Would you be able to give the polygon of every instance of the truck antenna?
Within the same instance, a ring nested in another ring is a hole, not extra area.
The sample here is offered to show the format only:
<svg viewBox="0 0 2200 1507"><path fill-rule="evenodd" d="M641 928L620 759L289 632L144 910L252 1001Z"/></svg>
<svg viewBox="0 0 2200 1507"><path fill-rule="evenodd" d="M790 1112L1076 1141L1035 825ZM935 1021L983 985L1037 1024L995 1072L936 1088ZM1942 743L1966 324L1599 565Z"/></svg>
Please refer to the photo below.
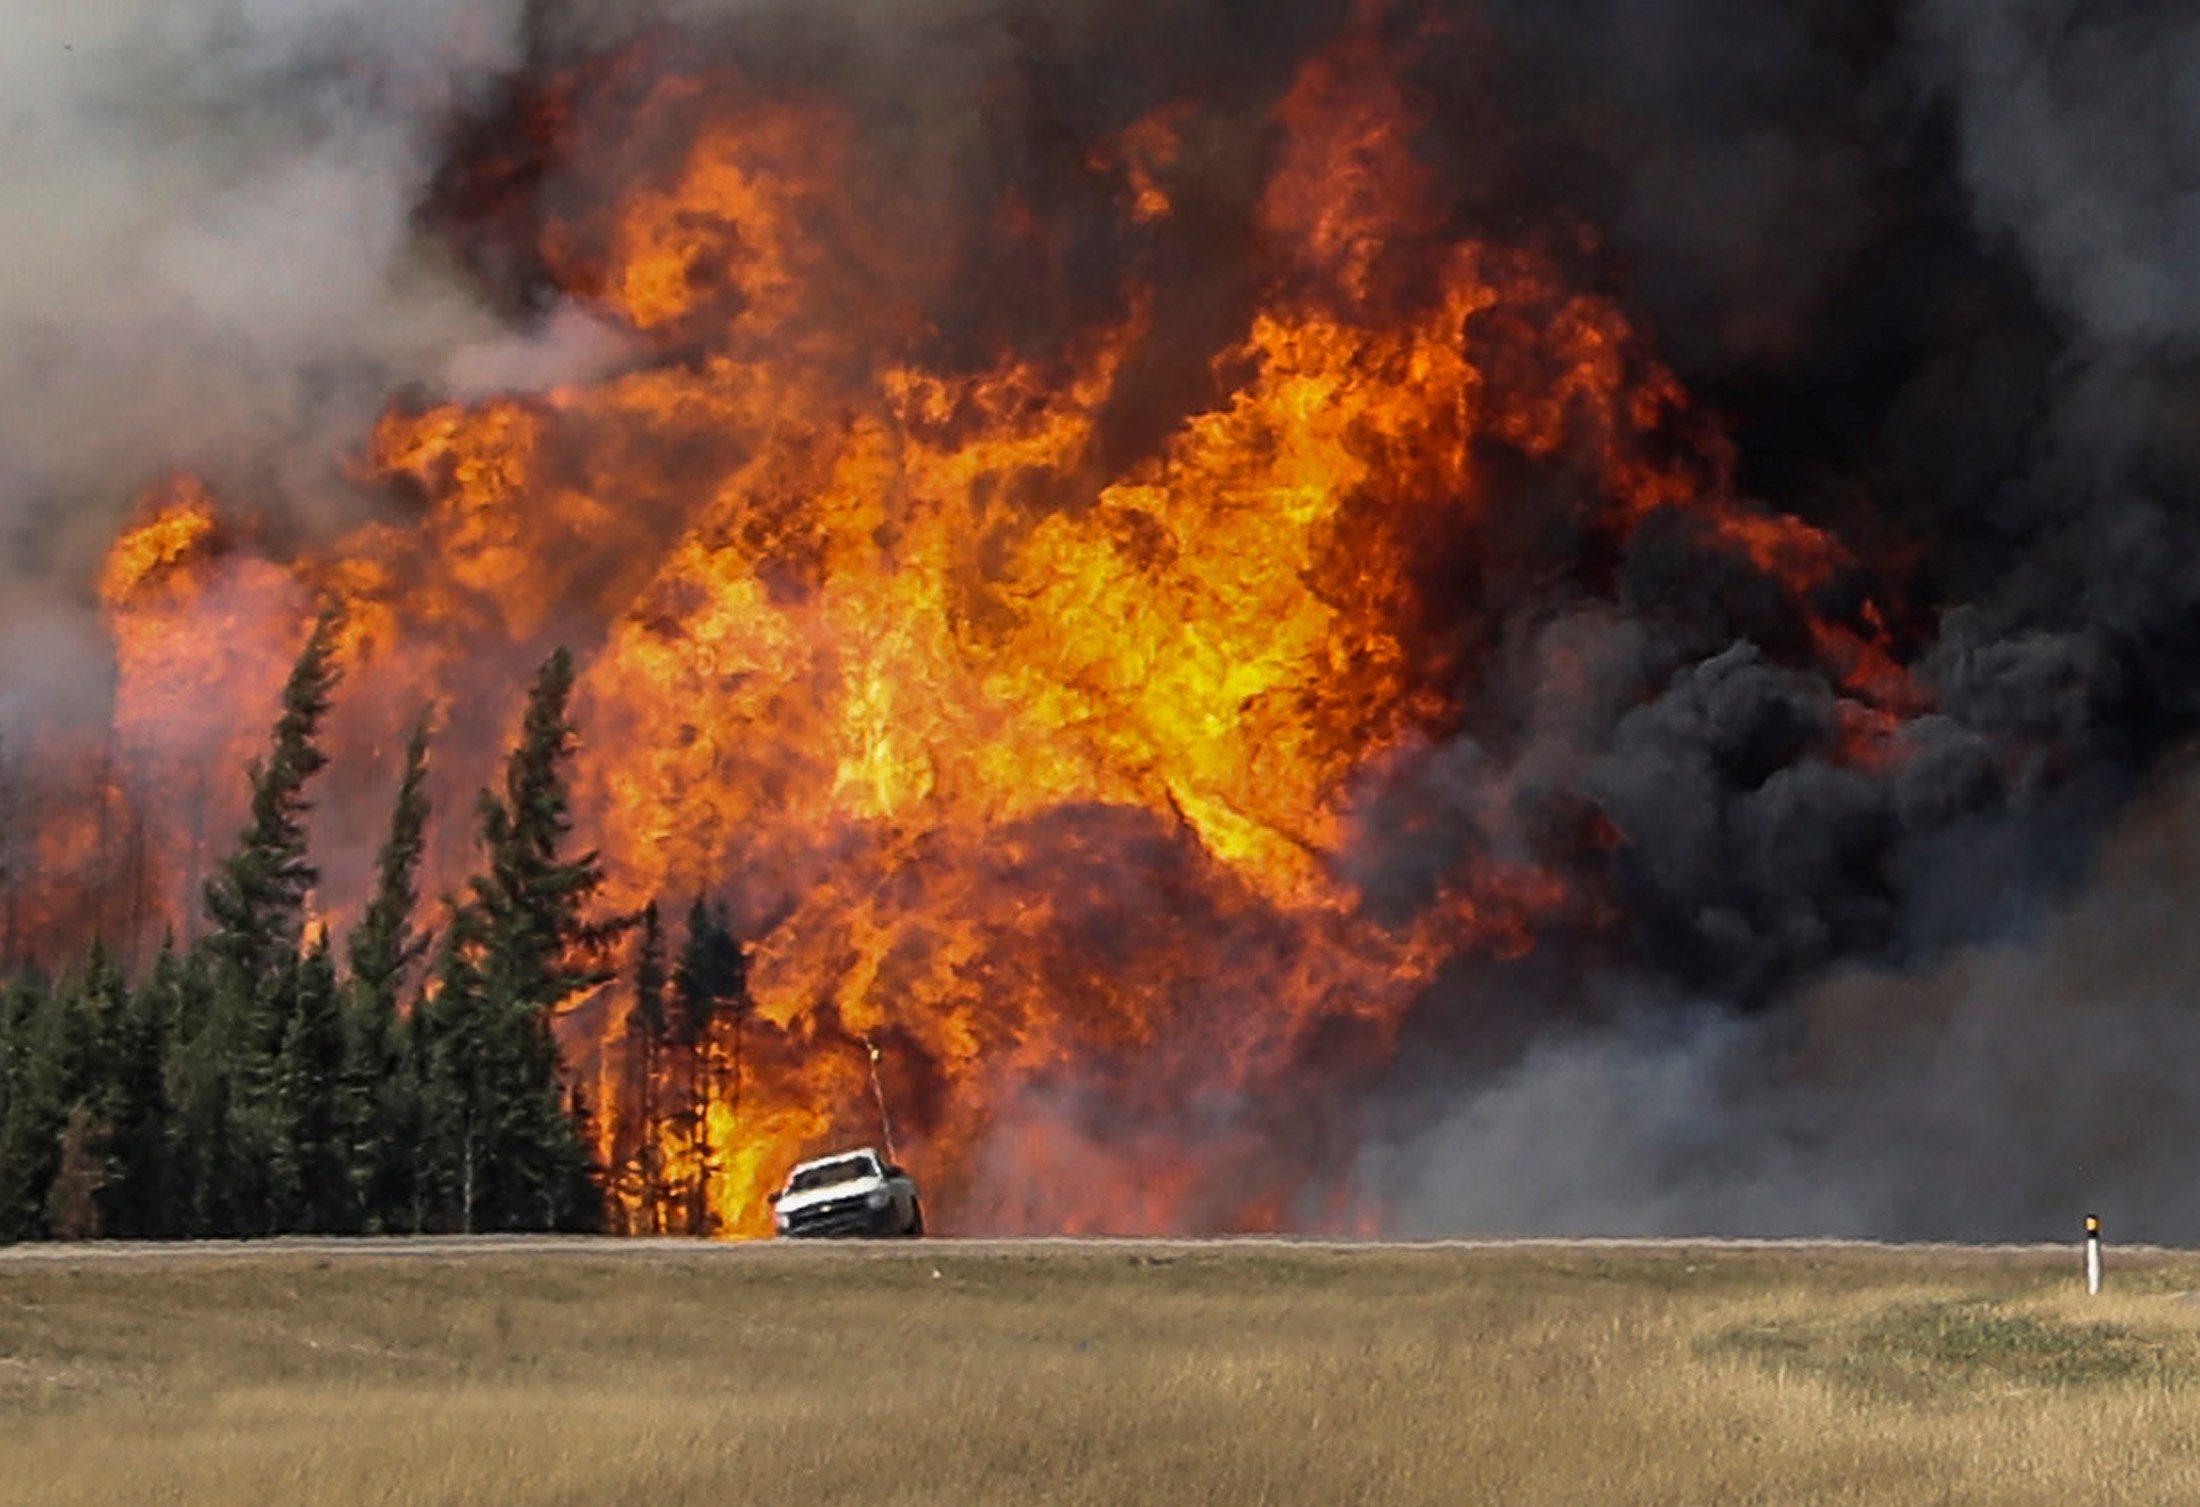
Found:
<svg viewBox="0 0 2200 1507"><path fill-rule="evenodd" d="M864 1043L868 1056L870 1077L880 1117L882 1130L889 1163L898 1165L898 1154L896 1150L891 1122L879 1072L880 1050L872 1038L866 1037Z"/></svg>

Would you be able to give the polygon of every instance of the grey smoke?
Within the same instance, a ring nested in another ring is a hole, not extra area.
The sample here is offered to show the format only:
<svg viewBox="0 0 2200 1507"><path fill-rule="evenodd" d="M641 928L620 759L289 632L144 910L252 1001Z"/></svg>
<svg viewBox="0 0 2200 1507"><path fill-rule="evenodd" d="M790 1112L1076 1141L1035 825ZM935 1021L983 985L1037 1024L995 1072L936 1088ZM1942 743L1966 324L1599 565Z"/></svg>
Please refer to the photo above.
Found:
<svg viewBox="0 0 2200 1507"><path fill-rule="evenodd" d="M1981 224L2013 238L2049 293L2079 319L2091 340L2111 349L2143 348L2162 342L2190 348L2200 330L2200 181L2200 17L2178 5L2089 5L2080 0L2011 0L2007 3L1931 0L1917 11L1921 66L1957 103L1967 179Z"/></svg>
<svg viewBox="0 0 2200 1507"><path fill-rule="evenodd" d="M2200 882L2200 784L2187 768L2132 809L2089 888L2029 939L1965 948L1930 969L1847 969L1824 979L1783 1012L1746 1020L1714 1007L1548 1037L1440 1113L1435 1126L1379 1143L1364 1155L1361 1171L1393 1197L1402 1228L1412 1231L1632 1235L1844 1235L1877 1238L2062 1238L2092 1209L2123 1239L2189 1242L2200 1229L2200 1078L2190 1069L2200 1052L2200 939L2188 912Z"/></svg>
<svg viewBox="0 0 2200 1507"><path fill-rule="evenodd" d="M68 6L8 0L0 19L0 381L0 663L50 663L58 621L84 616L99 555L139 486L172 467L205 471L276 528L310 538L356 517L361 505L337 475L394 385L536 385L601 361L604 341L575 314L549 318L539 333L505 324L413 221L450 115L520 60L523 5L507 0L89 0ZM99 676L73 664L63 687ZM11 700L28 699L36 681L10 685Z"/></svg>

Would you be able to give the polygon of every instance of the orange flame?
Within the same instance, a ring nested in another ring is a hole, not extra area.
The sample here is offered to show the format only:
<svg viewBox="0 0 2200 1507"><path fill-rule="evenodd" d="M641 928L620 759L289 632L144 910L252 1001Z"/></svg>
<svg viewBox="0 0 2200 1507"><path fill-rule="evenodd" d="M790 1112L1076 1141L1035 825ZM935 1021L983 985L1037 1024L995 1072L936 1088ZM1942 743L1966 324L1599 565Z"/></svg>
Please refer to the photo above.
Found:
<svg viewBox="0 0 2200 1507"><path fill-rule="evenodd" d="M865 1039L937 1218L970 1229L1362 1228L1374 1215L1345 1188L1318 1184L1357 1085L1384 1066L1414 1001L1447 963L1524 954L1551 917L1592 904L1543 869L1486 855L1465 862L1418 920L1377 919L1345 876L1357 785L1398 750L1456 727L1475 666L1429 619L1425 575L1501 508L1491 449L1579 466L1575 523L1608 543L1676 508L1803 602L1854 565L1830 535L1737 498L1729 458L1611 300L1570 290L1554 253L1447 236L1412 148L1413 102L1365 14L1279 103L1280 148L1257 215L1268 293L1163 444L1101 472L1096 436L1153 331L1148 289L1125 287L1118 319L1042 359L932 360L915 284L869 247L904 204L865 176L849 123L817 103L774 101L721 74L667 74L575 152L629 181L623 198L543 228L543 263L637 341L630 371L542 396L389 411L362 470L416 509L286 566L226 545L203 487L172 482L114 548L103 584L122 662L117 726L168 756L241 763L235 708L264 702L318 595L345 604L359 746L385 748L413 705L478 703L484 665L509 678L546 641L583 634L581 809L620 904L725 895L752 939L752 1000L687 1062L639 1084L628 998L615 989L566 1021L575 1063L590 1074L607 1161L652 1160L659 1194L617 1184L633 1227L670 1228L662 1187L704 1179L717 1230L765 1230L765 1194L797 1156L878 1137ZM1807 609L1814 645L1851 691L1855 759L1883 758L1893 720L1919 703L1874 611L1832 619ZM1176 105L1102 143L1083 163L1131 225L1159 233L1191 117ZM637 1126L638 1104L700 1085L701 1127ZM475 731L490 749L506 700Z"/></svg>

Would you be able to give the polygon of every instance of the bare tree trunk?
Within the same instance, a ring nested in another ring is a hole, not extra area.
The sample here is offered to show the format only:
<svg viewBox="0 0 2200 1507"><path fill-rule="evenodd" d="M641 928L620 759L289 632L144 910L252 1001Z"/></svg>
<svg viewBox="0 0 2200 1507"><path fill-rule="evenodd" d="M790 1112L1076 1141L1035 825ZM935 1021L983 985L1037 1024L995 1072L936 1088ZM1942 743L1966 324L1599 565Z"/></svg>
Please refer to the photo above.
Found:
<svg viewBox="0 0 2200 1507"><path fill-rule="evenodd" d="M641 1144L639 1154L639 1167L641 1183L641 1221L644 1233L663 1234L661 1202L663 1195L660 1165L661 1157L657 1083L658 1043L653 1032L644 1036L642 1051L642 1081L639 1098Z"/></svg>
<svg viewBox="0 0 2200 1507"><path fill-rule="evenodd" d="M697 1033L691 1050L689 1067L688 1150L692 1163L686 1215L687 1233L692 1236L704 1235L704 1210L706 1205L708 1177L706 1136L708 1096L708 1033Z"/></svg>

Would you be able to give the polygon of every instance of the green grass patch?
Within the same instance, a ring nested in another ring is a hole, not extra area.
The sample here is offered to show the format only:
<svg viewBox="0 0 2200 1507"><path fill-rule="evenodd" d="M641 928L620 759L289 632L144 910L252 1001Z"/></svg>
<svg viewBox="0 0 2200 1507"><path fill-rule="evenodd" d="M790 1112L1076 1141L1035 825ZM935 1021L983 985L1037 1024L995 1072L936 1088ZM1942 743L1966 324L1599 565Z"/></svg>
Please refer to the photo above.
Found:
<svg viewBox="0 0 2200 1507"><path fill-rule="evenodd" d="M1784 1321L1736 1326L1712 1338L1710 1352L1742 1355L1772 1367L1818 1372L1851 1387L1911 1399L1956 1396L1994 1390L2082 1387L2150 1379L2200 1379L2200 1358L2189 1336L2146 1333L2125 1325L2101 1322L2076 1323L2007 1307L1998 1300L1968 1298L1898 1305L1856 1320L1831 1323Z"/></svg>

